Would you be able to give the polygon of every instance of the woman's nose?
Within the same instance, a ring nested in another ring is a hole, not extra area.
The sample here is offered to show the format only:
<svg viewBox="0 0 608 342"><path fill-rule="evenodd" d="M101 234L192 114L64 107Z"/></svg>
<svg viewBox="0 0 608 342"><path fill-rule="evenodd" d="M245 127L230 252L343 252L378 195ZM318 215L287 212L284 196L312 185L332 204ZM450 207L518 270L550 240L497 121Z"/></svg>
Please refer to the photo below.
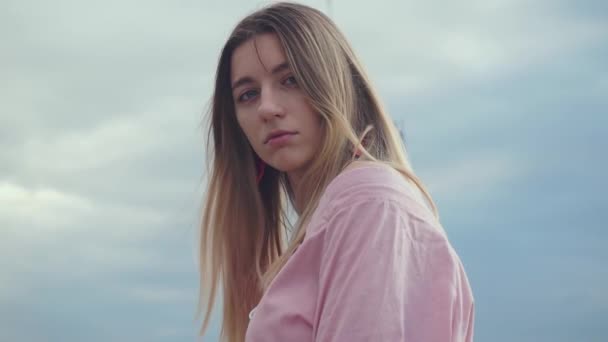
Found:
<svg viewBox="0 0 608 342"><path fill-rule="evenodd" d="M260 100L258 110L263 119L267 120L277 116L282 116L286 113L281 101L279 94L271 90L263 90L260 96Z"/></svg>

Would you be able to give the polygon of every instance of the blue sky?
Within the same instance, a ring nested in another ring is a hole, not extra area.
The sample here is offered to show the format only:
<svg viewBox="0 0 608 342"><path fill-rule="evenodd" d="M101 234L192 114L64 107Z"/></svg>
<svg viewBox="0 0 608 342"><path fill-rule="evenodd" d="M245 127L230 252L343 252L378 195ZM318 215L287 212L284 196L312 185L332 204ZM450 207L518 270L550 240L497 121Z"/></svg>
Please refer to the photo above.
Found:
<svg viewBox="0 0 608 342"><path fill-rule="evenodd" d="M0 4L0 33L5 51L1 60L0 131L0 341L191 341L196 339L196 235L204 171L203 134L199 124L210 93L216 58L227 34L240 17L264 3L254 1L232 0L221 3L109 1L102 3L63 1L50 3L8 0ZM354 45L394 119L402 125L414 169L428 185L438 205L444 226L467 269L477 302L476 341L606 341L608 310L607 232L608 208L606 198L608 161L604 150L608 144L608 5L601 1L520 1L402 2L383 0L372 3L333 1L332 16ZM217 341L217 319L203 341ZM325 10L325 0L303 2Z"/></svg>

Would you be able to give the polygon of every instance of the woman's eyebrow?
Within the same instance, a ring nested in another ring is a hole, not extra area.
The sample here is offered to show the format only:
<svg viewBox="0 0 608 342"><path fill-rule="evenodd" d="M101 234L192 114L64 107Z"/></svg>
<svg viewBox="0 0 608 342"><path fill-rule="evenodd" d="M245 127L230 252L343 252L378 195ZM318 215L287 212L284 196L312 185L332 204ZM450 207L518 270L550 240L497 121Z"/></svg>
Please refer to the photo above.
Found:
<svg viewBox="0 0 608 342"><path fill-rule="evenodd" d="M232 86L232 90L236 89L236 88L247 84L254 83L254 79L249 76L245 76L238 79L234 82ZM285 61L274 67L271 72L273 74L277 74L284 71L289 69L289 64Z"/></svg>
<svg viewBox="0 0 608 342"><path fill-rule="evenodd" d="M247 84L254 83L253 79L251 77L247 76L239 78L237 81L234 82L232 86L232 90L233 90L243 85Z"/></svg>
<svg viewBox="0 0 608 342"><path fill-rule="evenodd" d="M278 65L273 68L271 72L272 74L276 74L288 69L289 69L289 64L285 61Z"/></svg>

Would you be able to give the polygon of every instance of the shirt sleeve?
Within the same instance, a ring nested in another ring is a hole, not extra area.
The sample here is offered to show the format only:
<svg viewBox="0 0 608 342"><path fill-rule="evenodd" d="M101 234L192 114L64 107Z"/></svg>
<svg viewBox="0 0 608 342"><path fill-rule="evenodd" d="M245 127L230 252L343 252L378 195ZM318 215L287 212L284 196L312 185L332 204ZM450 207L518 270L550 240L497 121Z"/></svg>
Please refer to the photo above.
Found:
<svg viewBox="0 0 608 342"><path fill-rule="evenodd" d="M317 342L401 341L426 342L473 341L473 301L463 300L470 291L461 263L440 229L427 221L407 212L403 204L381 199L368 199L335 211L328 217L319 276L319 294L315 316L316 328L313 333Z"/></svg>

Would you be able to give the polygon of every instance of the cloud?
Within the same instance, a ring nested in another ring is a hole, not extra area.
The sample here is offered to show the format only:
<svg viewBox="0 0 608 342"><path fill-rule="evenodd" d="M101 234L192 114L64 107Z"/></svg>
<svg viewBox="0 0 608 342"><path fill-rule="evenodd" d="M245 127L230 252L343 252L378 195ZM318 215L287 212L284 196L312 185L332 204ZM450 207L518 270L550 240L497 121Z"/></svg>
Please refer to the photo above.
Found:
<svg viewBox="0 0 608 342"><path fill-rule="evenodd" d="M94 210L94 206L86 199L76 196L60 192L55 189L42 189L34 191L29 191L12 183L0 183L0 200L4 204L0 209L0 216L2 226L10 231L17 232L16 228L22 225L30 225L37 228L51 230L46 233L56 233L57 226L66 226L71 224L74 220L91 214ZM21 234L26 233L34 236L43 232L39 231L28 231L18 230Z"/></svg>
<svg viewBox="0 0 608 342"><path fill-rule="evenodd" d="M444 162L439 166L427 168L420 173L425 180L432 194L445 200L460 201L472 201L477 202L489 198L496 190L504 187L525 176L527 164L510 156L490 153L483 153L465 158Z"/></svg>
<svg viewBox="0 0 608 342"><path fill-rule="evenodd" d="M149 287L137 287L128 289L128 295L134 299L149 302L157 302L164 303L168 302L174 304L177 302L183 302L186 304L192 304L196 299L195 291L186 291L182 289L153 287L147 286Z"/></svg>
<svg viewBox="0 0 608 342"><path fill-rule="evenodd" d="M155 211L138 208L130 208L123 205L117 206L96 203L89 199L50 188L45 188L29 190L10 183L0 183L0 199L4 202L0 212L0 216L4 234L15 234L24 238L41 238L50 234L54 235L80 229L84 229L92 222L96 225L110 223L114 220L119 220L121 231L126 224L135 223L142 226L153 227L164 223L165 215ZM137 231L133 225L128 232L114 232L110 224L110 228L105 230L105 235L119 234L125 237L134 235ZM27 226L27 229L20 229Z"/></svg>
<svg viewBox="0 0 608 342"><path fill-rule="evenodd" d="M376 4L376 11L370 12L368 3L361 3L344 5L336 4L335 19L356 48L383 94L394 96L434 94L447 83L455 83L476 78L494 78L544 62L554 56L605 40L608 36L608 26L601 18L577 17L571 16L569 11L562 11L559 4L542 1L533 3L522 1L472 1L449 4L438 1L422 2L386 2Z"/></svg>

